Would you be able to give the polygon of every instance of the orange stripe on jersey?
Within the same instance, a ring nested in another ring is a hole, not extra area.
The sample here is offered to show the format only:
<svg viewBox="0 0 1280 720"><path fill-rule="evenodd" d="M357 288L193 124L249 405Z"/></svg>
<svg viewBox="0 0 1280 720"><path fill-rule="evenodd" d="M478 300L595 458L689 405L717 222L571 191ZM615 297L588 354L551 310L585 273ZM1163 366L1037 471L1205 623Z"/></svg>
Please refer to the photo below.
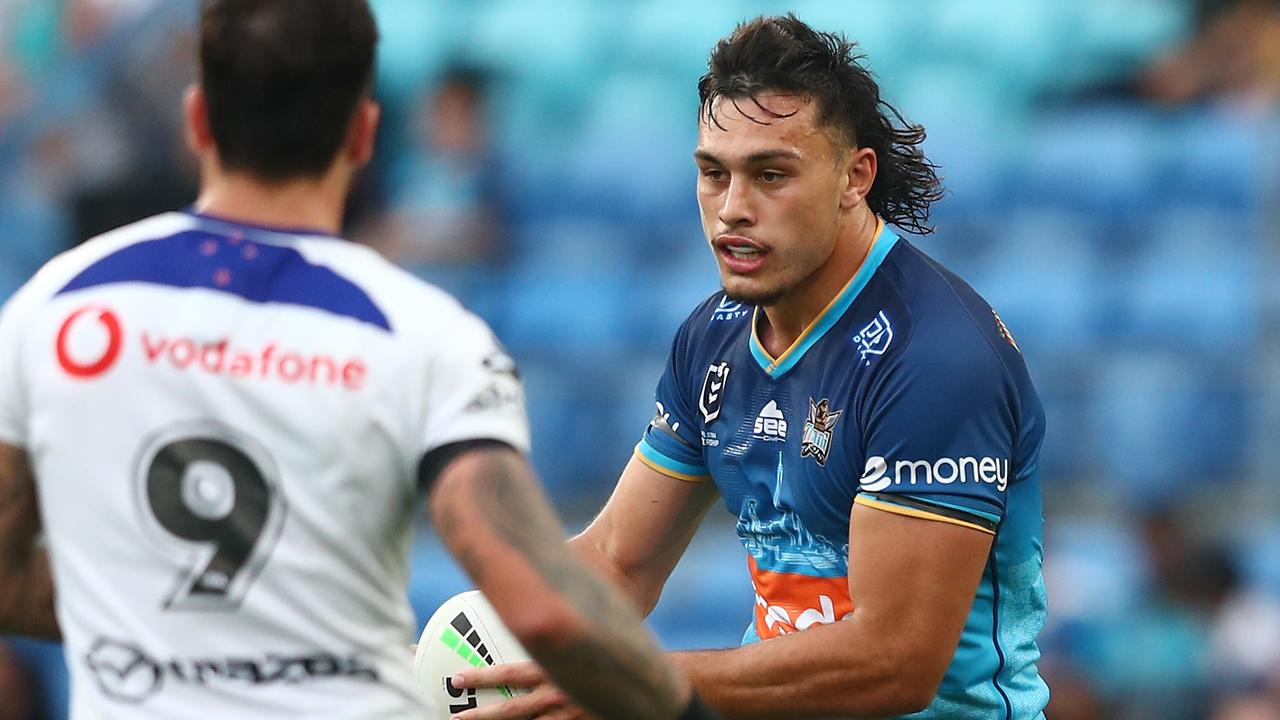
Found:
<svg viewBox="0 0 1280 720"><path fill-rule="evenodd" d="M748 556L748 566L756 594L754 620L757 633L762 640L802 630L816 624L831 624L845 618L853 609L846 577L818 577L761 570L753 557Z"/></svg>

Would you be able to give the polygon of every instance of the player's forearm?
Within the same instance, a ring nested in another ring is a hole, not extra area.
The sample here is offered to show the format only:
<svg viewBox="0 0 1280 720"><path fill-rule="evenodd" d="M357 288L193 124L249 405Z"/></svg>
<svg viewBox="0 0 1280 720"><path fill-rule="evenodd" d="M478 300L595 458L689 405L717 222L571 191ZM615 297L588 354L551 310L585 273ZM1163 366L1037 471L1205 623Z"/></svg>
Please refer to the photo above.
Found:
<svg viewBox="0 0 1280 720"><path fill-rule="evenodd" d="M662 582L653 583L647 578L627 572L591 537L587 531L570 539L567 544L579 557L606 577L626 598L630 600L642 615L647 617L656 606L661 592Z"/></svg>
<svg viewBox="0 0 1280 720"><path fill-rule="evenodd" d="M689 701L690 687L658 650L632 605L574 554L565 549L563 532L546 500L515 454L486 453L458 460L441 477L433 497L433 512L445 541L518 638L554 680L580 704L596 716L642 720L672 720Z"/></svg>
<svg viewBox="0 0 1280 720"><path fill-rule="evenodd" d="M927 705L936 693L938 681L916 665L908 650L894 644L892 628L873 628L869 622L859 622L856 617L831 625L819 625L794 634L730 650L673 653L677 665L690 677L698 693L727 720L760 720L892 717L918 711Z"/></svg>
<svg viewBox="0 0 1280 720"><path fill-rule="evenodd" d="M14 634L53 640L59 640L61 636L55 615L53 582L46 552L43 548L36 548L24 562L0 574L0 592L5 597L0 606L0 634Z"/></svg>

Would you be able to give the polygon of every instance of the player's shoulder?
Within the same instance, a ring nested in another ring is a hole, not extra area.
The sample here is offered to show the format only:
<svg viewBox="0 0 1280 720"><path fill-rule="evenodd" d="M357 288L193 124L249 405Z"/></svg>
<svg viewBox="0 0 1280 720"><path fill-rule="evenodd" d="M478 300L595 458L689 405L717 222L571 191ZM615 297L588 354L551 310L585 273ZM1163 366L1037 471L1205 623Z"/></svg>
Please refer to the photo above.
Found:
<svg viewBox="0 0 1280 720"><path fill-rule="evenodd" d="M455 352L469 352L475 348L496 345L498 341L488 323L470 310L451 294L403 269L372 248L356 243L331 239L319 239L299 245L299 249L308 262L327 267L364 293L385 321L385 336L413 357L432 358Z"/></svg>
<svg viewBox="0 0 1280 720"><path fill-rule="evenodd" d="M749 331L751 317L756 307L730 299L724 291L720 290L707 297L696 306L682 324L678 332L678 336L695 345L707 340L733 336L740 332Z"/></svg>
<svg viewBox="0 0 1280 720"><path fill-rule="evenodd" d="M89 239L73 248L60 253L45 263L13 297L13 303L33 306L47 302L58 294L76 277L99 261L128 246L142 242L162 238L190 228L192 224L190 218L180 213L172 212L158 215L129 224Z"/></svg>
<svg viewBox="0 0 1280 720"><path fill-rule="evenodd" d="M393 328L405 328L416 325L432 327L453 323L468 313L458 300L447 292L412 274L367 245L342 240L327 239L306 241L298 248L307 261L328 267L371 296L375 302L391 319Z"/></svg>
<svg viewBox="0 0 1280 720"><path fill-rule="evenodd" d="M173 211L129 224L93 238L49 261L21 290L14 300L30 306L47 302L100 262L124 256L134 246L181 237L200 232L243 234L262 245L271 245L286 251L281 257L300 258L306 265L324 267L325 275L305 274L308 281L298 292L325 294L330 292L351 293L368 299L377 310L373 315L385 315L391 328L409 331L403 334L431 334L469 319L469 314L452 296L400 268L372 249L340 238L312 233L275 230L240 224L190 212ZM323 283L311 282L317 279L329 280Z"/></svg>
<svg viewBox="0 0 1280 720"><path fill-rule="evenodd" d="M963 279L913 244L904 240L899 242L887 258L883 269L910 322L910 336L902 352L902 361L925 367L936 366L952 371L968 368L967 373L1005 373L1022 364L1020 349L1005 324L991 304Z"/></svg>

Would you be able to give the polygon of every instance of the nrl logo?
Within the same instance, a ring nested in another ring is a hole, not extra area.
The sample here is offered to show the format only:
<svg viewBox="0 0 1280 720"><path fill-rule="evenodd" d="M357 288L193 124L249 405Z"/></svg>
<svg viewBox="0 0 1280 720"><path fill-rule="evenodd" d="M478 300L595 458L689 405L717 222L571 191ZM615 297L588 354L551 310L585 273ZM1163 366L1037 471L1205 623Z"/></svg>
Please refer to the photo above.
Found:
<svg viewBox="0 0 1280 720"><path fill-rule="evenodd" d="M880 311L874 319L853 338L859 349L860 355L865 365L870 365L870 356L883 356L893 340L893 329L884 311Z"/></svg>
<svg viewBox="0 0 1280 720"><path fill-rule="evenodd" d="M699 399L699 408L704 418L704 424L710 424L720 416L725 387L731 367L726 361L710 365L707 372Z"/></svg>
<svg viewBox="0 0 1280 720"><path fill-rule="evenodd" d="M801 457L812 457L821 466L825 466L830 450L834 427L843 411L830 411L829 406L829 400L825 398L815 403L811 397L809 403L809 413L803 429L801 449Z"/></svg>

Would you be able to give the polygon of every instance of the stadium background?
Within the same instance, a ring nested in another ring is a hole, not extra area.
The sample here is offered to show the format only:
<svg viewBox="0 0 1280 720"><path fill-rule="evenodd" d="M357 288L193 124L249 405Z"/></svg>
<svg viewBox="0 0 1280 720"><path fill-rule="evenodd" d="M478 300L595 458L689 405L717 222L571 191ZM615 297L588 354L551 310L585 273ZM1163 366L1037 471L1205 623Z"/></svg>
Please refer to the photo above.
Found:
<svg viewBox="0 0 1280 720"><path fill-rule="evenodd" d="M711 44L747 16L791 10L821 29L842 30L861 43L890 100L930 131L925 150L940 164L951 194L934 209L938 233L917 242L966 278L999 309L1027 356L1050 417L1044 456L1050 620L1042 639L1056 718L1280 718L1280 324L1280 7L1264 0L843 0L839 1L373 0L383 34L377 92L387 111L378 158L356 194L348 235L379 247L423 276L451 290L490 322L523 367L535 437L535 463L574 528L602 503L652 412L652 393L674 330L693 304L717 288L714 267L703 242L693 196L696 83ZM0 299L5 298L46 259L97 231L191 201L195 182L178 133L180 91L193 76L194 0L0 0ZM669 647L714 647L737 643L753 600L728 513L714 511L651 620ZM66 710L65 673L57 646L10 638L1 643L0 718L63 718ZM424 524L415 559L410 595L421 616L466 584Z"/></svg>

